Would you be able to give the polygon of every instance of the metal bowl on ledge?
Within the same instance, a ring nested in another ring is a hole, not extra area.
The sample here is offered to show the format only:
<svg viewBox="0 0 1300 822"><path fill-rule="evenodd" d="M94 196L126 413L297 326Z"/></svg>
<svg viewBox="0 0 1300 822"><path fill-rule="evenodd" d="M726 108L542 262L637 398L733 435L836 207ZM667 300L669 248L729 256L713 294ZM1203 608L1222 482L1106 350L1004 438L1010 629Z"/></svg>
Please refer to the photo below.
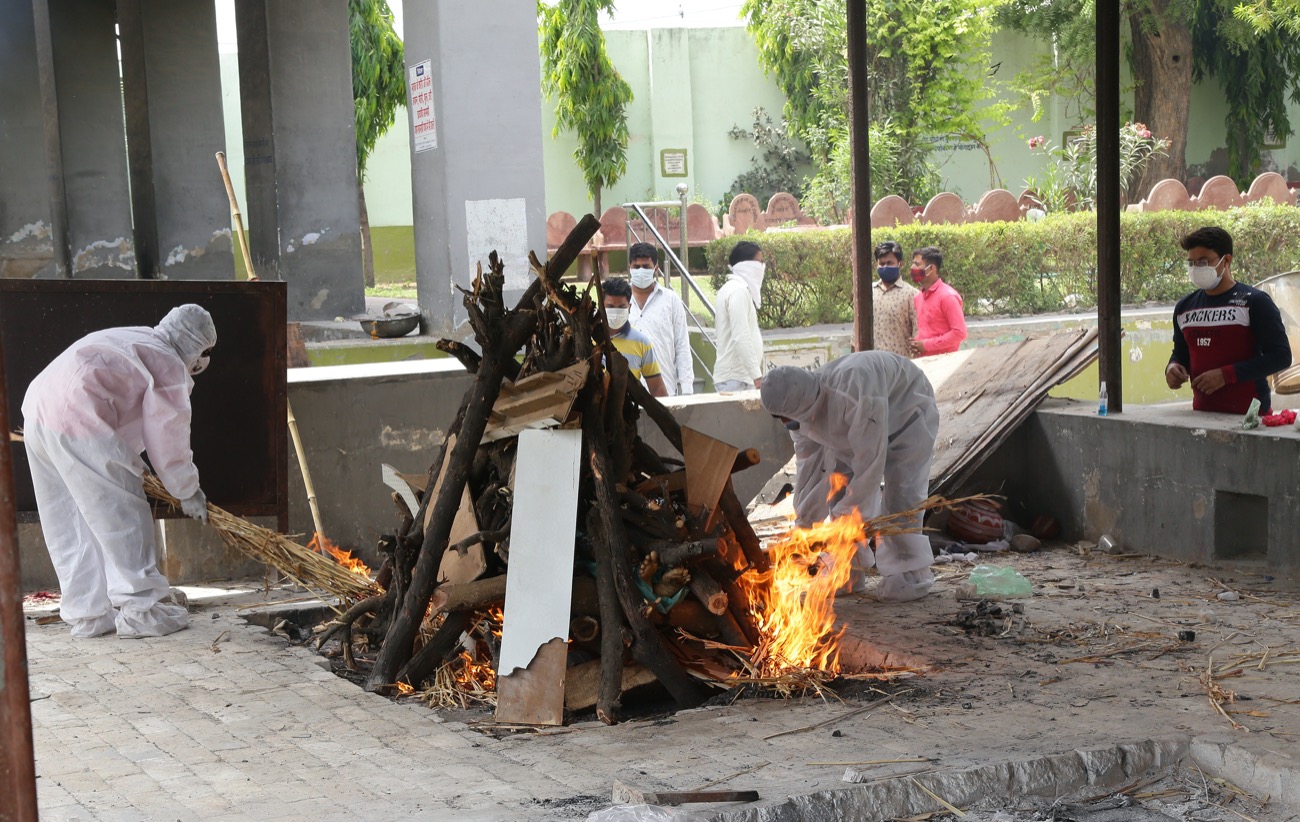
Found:
<svg viewBox="0 0 1300 822"><path fill-rule="evenodd" d="M405 336L419 327L420 314L410 314L393 317L367 318L358 320L361 328L373 338L393 338Z"/></svg>

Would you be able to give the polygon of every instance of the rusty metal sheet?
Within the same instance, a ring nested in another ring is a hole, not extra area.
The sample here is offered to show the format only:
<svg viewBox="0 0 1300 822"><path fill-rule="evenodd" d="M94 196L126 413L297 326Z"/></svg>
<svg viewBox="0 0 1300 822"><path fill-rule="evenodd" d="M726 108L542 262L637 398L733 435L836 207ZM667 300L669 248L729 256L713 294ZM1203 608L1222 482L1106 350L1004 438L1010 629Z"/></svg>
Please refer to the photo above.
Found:
<svg viewBox="0 0 1300 822"><path fill-rule="evenodd" d="M286 285L281 282L240 282L136 280L0 280L0 339L3 348L10 425L21 425L21 403L31 380L51 361L76 340L93 331L120 326L156 325L171 307L196 302L212 314L219 337L208 369L194 381L192 445L203 489L212 502L240 516L278 516L282 531L287 523L287 484ZM34 520L36 504L24 448L16 442L13 447L15 488L20 519Z"/></svg>

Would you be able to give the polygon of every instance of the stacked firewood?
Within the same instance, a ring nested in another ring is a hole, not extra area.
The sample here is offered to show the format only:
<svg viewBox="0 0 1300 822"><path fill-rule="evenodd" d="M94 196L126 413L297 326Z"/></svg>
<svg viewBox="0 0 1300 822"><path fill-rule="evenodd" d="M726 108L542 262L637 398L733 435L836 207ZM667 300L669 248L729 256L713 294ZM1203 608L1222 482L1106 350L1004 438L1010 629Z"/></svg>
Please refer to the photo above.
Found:
<svg viewBox="0 0 1300 822"><path fill-rule="evenodd" d="M438 344L475 376L428 476L417 513L400 504L397 532L380 544L387 556L378 581L386 592L359 602L333 623L322 640L340 635L352 665L353 629L364 632L377 652L365 682L372 692L420 689L463 650L466 631L505 598L511 530L545 526L511 521L516 438L510 435L505 404L530 384L551 384L560 409L547 424L581 428L583 436L570 653L569 688L594 690L597 715L608 724L618 721L624 689L654 678L681 707L696 706L710 694L709 684L725 666L723 648L748 649L760 640L746 592L737 581L747 569L766 570L769 564L728 476L758 462L757 452L734 449L685 429L630 373L626 360L613 348L602 305L599 279L575 288L560 278L600 225L588 215L545 266L532 257L535 279L513 309L504 304L502 263L494 254L463 299L479 350L448 340ZM477 580L438 585L447 552L463 554L479 545L484 559ZM659 455L638 436L637 421L645 413L680 453ZM456 521L469 504L478 530L465 536Z"/></svg>

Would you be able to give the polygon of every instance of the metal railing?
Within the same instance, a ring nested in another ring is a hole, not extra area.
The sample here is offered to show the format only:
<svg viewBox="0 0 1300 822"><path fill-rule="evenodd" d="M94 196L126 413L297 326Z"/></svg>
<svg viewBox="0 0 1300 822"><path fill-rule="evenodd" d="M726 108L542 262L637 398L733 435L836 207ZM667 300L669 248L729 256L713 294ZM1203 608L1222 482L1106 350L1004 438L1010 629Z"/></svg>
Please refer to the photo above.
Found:
<svg viewBox="0 0 1300 822"><path fill-rule="evenodd" d="M716 350L716 343L708 327L704 326L690 309L690 296L692 291L710 315L716 319L716 312L712 303L700 288L684 261L688 256L687 217L687 189L684 185L678 187L681 201L626 203L622 205L627 211L626 235L628 250L634 243L650 242L637 232L636 221L643 225L662 252L664 259L660 269L665 279L665 287L672 289L672 272L674 268L681 280L681 294L688 318L700 332L701 338ZM678 209L680 256L674 251L663 234L669 231L667 209ZM652 215L647 213L647 209L664 210L664 232L660 231ZM692 346L692 356L700 368L712 379L712 372Z"/></svg>

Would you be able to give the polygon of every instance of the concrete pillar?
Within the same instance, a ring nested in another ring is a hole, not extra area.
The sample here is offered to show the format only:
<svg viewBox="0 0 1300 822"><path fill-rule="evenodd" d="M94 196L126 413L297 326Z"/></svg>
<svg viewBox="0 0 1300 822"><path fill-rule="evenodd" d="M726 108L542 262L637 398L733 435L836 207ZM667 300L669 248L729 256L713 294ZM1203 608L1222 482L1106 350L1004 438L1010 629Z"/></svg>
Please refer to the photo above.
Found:
<svg viewBox="0 0 1300 822"><path fill-rule="evenodd" d="M691 64L688 36L691 30L683 28L664 28L647 30L649 60L650 100L652 129L651 142L652 178L654 182L654 199L677 200L676 186L684 182L693 189L695 169Z"/></svg>
<svg viewBox="0 0 1300 822"><path fill-rule="evenodd" d="M231 248L229 203L213 157L225 146L215 8L211 0L174 0L162 3L139 0L117 0L137 259L140 276L176 279L233 279L235 270Z"/></svg>
<svg viewBox="0 0 1300 822"><path fill-rule="evenodd" d="M47 182L40 81L37 58L33 9L30 1L0 4L0 184L4 187L0 201L0 277L54 276L52 216L50 210L50 190Z"/></svg>
<svg viewBox="0 0 1300 822"><path fill-rule="evenodd" d="M255 267L261 277L287 281L290 320L323 319L360 312L364 306L348 9L346 0L235 0L247 199L244 205Z"/></svg>
<svg viewBox="0 0 1300 822"><path fill-rule="evenodd" d="M451 337L466 318L455 285L469 286L478 261L485 265L489 251L496 249L506 263L507 288L516 295L532 279L526 256L531 249L544 258L546 248L540 81L536 8L513 0L482 0L473 4L448 0L432 0L405 5L404 32L412 158L412 181L418 291L424 332Z"/></svg>
<svg viewBox="0 0 1300 822"><path fill-rule="evenodd" d="M47 5L51 71L42 70L41 85L53 88L58 111L51 116L48 107L52 95L44 94L47 127L55 130L54 136L47 132L47 147L55 138L62 163L62 181L66 214L66 240L72 277L83 278L135 278L136 272L115 24L116 13L114 0L79 0L75 2L56 2ZM38 16L38 49L41 35Z"/></svg>

